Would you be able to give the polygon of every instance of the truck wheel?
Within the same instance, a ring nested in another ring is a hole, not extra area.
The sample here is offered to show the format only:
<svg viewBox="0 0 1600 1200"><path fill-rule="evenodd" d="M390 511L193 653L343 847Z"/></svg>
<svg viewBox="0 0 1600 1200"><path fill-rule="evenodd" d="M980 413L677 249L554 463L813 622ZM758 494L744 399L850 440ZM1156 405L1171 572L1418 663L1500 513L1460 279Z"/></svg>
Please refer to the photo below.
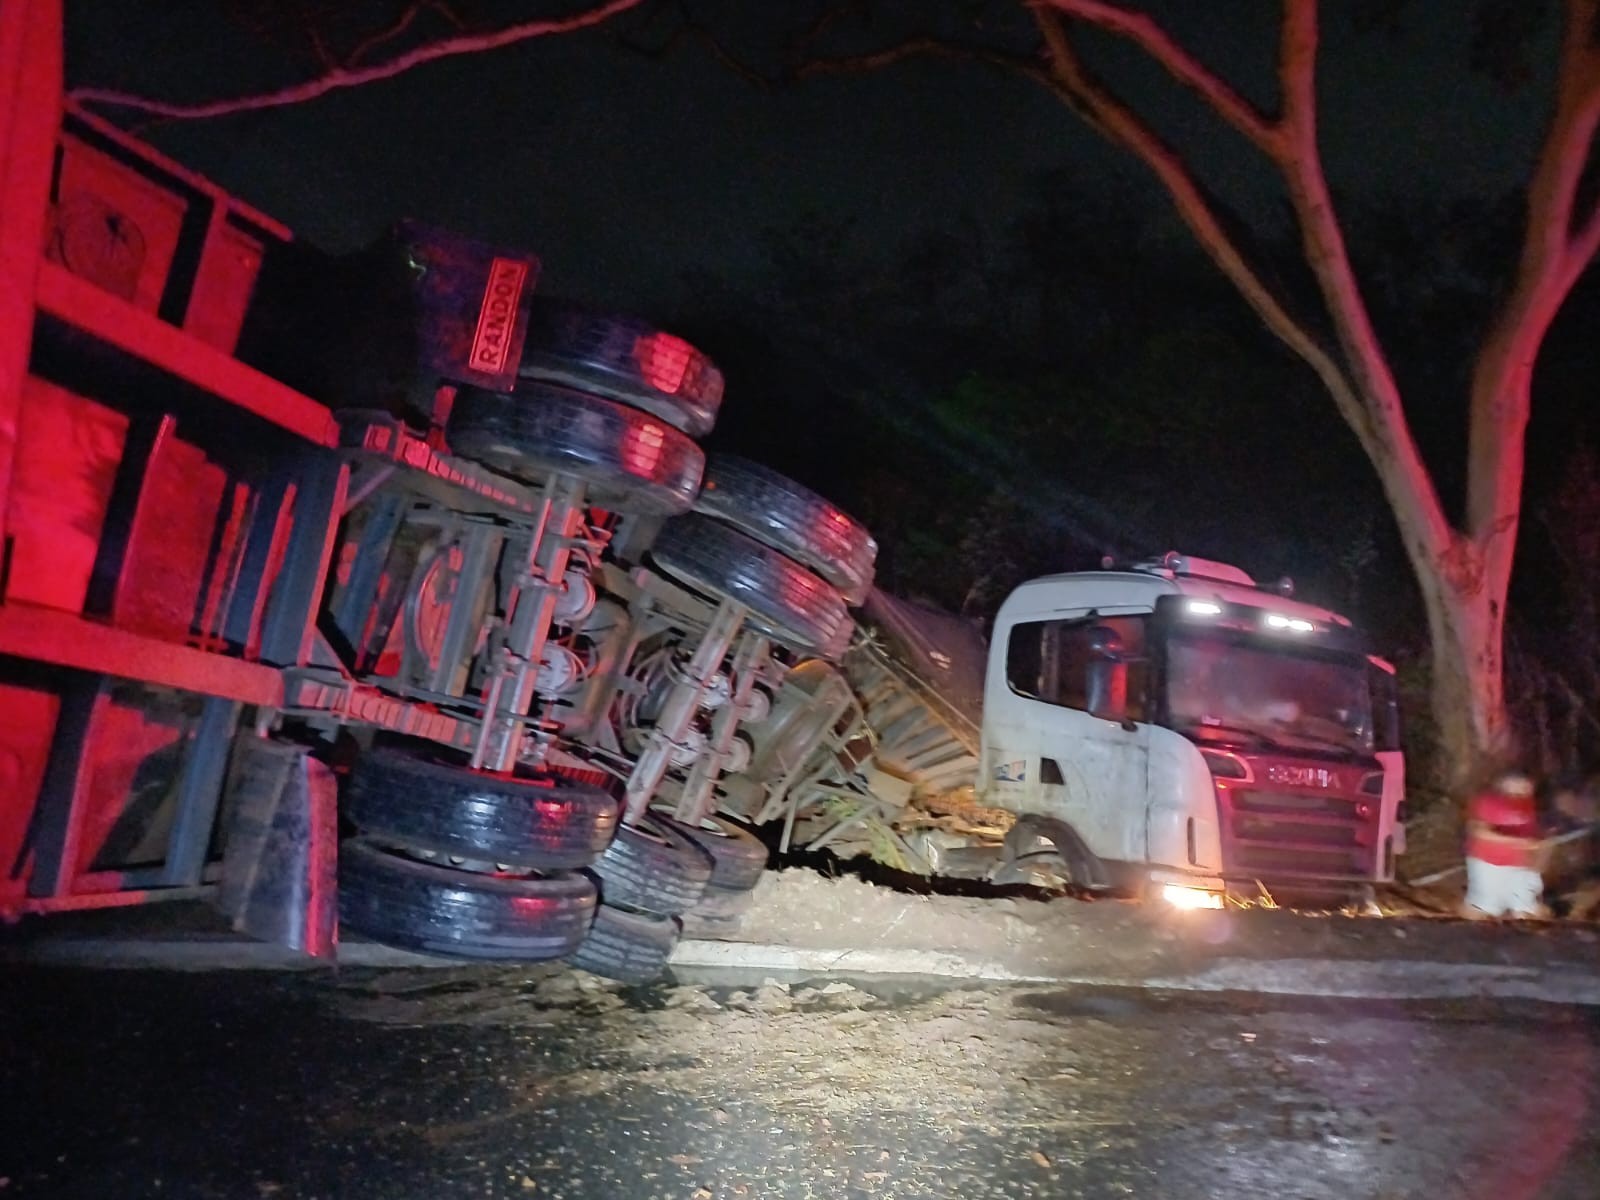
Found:
<svg viewBox="0 0 1600 1200"><path fill-rule="evenodd" d="M707 882L707 895L713 890L740 892L753 888L764 873L768 857L768 849L753 832L731 821L717 816L709 816L696 825L672 820L673 828L693 842L710 856L712 863L711 873Z"/></svg>
<svg viewBox="0 0 1600 1200"><path fill-rule="evenodd" d="M637 824L621 826L611 844L590 869L598 881L605 904L663 916L674 916L693 906L703 895L712 871L712 858L673 823L647 813Z"/></svg>
<svg viewBox="0 0 1600 1200"><path fill-rule="evenodd" d="M531 383L512 395L465 387L458 390L446 431L453 452L530 483L541 484L552 474L564 474L586 482L593 503L621 512L662 516L686 512L699 489L705 455L689 437L656 418L607 400L549 384Z"/></svg>
<svg viewBox="0 0 1600 1200"><path fill-rule="evenodd" d="M797 650L815 653L831 660L842 656L854 627L839 591L789 558L741 532L697 513L666 523L650 551L658 567L696 591L733 600L751 609L754 624Z"/></svg>
<svg viewBox="0 0 1600 1200"><path fill-rule="evenodd" d="M677 918L630 911L601 904L586 938L568 960L571 965L599 976L633 984L649 982L662 972L681 934Z"/></svg>
<svg viewBox="0 0 1600 1200"><path fill-rule="evenodd" d="M1057 819L1029 814L1020 817L1007 833L1003 843L1001 863L989 872L989 881L999 884L1024 883L1050 886L1052 878L1060 884L1101 890L1111 884L1105 867L1071 826Z"/></svg>
<svg viewBox="0 0 1600 1200"><path fill-rule="evenodd" d="M683 340L634 319L595 315L562 303L534 299L519 375L524 378L549 381L610 398L652 414L694 437L702 437L712 429L723 397L724 377L705 355Z"/></svg>
<svg viewBox="0 0 1600 1200"><path fill-rule="evenodd" d="M380 840L467 859L537 870L566 870L587 867L606 849L616 829L620 805L602 789L567 781L512 778L477 772L461 766L428 761L398 750L382 749L365 754L356 762L344 795L344 813L359 830Z"/></svg>
<svg viewBox="0 0 1600 1200"><path fill-rule="evenodd" d="M765 466L730 454L710 457L695 510L724 521L809 568L841 591L851 603L861 603L871 585L877 546L867 529L812 490Z"/></svg>
<svg viewBox="0 0 1600 1200"><path fill-rule="evenodd" d="M580 874L504 877L449 869L421 862L384 848L363 836L342 843L339 864L339 905L342 926L385 944L428 954L497 961L546 961L567 957L581 945L595 914L597 898L593 882Z"/></svg>

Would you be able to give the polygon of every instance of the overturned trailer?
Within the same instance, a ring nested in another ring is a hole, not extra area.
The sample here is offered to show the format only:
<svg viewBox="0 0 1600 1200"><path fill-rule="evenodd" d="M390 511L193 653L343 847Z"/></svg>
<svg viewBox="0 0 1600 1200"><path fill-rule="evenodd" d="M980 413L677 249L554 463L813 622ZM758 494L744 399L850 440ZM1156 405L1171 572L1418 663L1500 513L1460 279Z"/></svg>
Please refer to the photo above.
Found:
<svg viewBox="0 0 1600 1200"><path fill-rule="evenodd" d="M60 5L0 6L4 310L0 310L0 502L7 552L0 588L0 914L20 916L206 895L243 930L325 956L335 953L339 929L428 953L521 961L563 959L627 980L659 971L690 913L723 919L744 904L768 857L759 837L718 813L728 783L752 770L752 738L790 671L841 657L853 636L849 610L870 588L876 547L866 529L818 494L760 465L699 448L722 404L723 376L694 346L645 322L591 313L542 296L534 254L408 221L362 253L335 257L299 243L286 227L102 120L61 103Z"/></svg>

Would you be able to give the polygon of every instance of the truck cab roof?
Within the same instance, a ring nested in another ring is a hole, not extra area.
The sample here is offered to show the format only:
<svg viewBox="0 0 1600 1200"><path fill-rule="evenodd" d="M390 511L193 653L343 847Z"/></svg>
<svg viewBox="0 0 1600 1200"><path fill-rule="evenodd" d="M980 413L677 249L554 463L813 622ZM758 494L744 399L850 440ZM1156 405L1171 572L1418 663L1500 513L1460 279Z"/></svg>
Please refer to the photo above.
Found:
<svg viewBox="0 0 1600 1200"><path fill-rule="evenodd" d="M1108 613L1153 611L1161 596L1180 595L1221 604L1253 607L1324 625L1350 627L1350 620L1330 610L1239 581L1250 578L1232 568L1229 579L1137 568L1059 573L1034 579L1019 585L1001 606L996 623L1044 619L1064 613L1093 609Z"/></svg>

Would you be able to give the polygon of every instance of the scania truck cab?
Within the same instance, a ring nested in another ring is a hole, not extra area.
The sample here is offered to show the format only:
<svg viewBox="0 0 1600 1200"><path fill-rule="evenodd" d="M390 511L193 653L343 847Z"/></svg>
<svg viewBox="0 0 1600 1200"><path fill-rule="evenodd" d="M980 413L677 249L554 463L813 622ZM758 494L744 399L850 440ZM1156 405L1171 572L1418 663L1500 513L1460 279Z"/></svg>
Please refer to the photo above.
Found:
<svg viewBox="0 0 1600 1200"><path fill-rule="evenodd" d="M1393 877L1394 856L1403 850L1404 762L1399 752L1393 668L1369 654L1360 635L1342 615L1291 599L1289 585L1264 590L1238 567L1175 553L1128 568L1055 575L1023 583L1002 605L993 628L986 671L977 788L979 801L1019 815L1006 843L1006 871L1045 861L1080 885L1151 892L1183 907L1220 907L1226 895L1258 897L1352 892Z"/></svg>

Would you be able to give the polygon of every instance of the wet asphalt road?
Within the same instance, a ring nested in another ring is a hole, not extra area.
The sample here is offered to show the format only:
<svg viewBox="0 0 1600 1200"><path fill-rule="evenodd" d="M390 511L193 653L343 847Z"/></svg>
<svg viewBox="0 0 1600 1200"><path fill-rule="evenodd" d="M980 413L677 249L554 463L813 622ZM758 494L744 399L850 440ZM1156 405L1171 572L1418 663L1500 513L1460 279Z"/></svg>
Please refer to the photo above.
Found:
<svg viewBox="0 0 1600 1200"><path fill-rule="evenodd" d="M518 973L370 973L343 977L10 970L0 981L0 1197L509 1197L721 1199L725 1197L1458 1197L1475 1200L1600 1197L1600 1020L1593 1012L1528 1005L1417 1005L1039 989L694 988L607 992L572 974L536 981Z"/></svg>

